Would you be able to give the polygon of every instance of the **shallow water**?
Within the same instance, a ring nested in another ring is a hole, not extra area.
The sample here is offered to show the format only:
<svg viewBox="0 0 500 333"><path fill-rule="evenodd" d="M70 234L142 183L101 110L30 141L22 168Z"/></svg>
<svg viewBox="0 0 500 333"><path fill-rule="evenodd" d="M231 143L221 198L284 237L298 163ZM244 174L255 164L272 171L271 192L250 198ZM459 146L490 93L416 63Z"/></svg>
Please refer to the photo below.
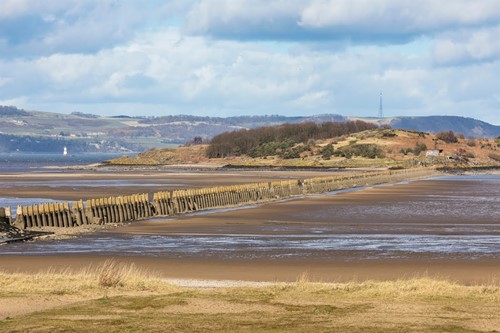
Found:
<svg viewBox="0 0 500 333"><path fill-rule="evenodd" d="M288 210L254 225L227 224L210 227L197 231L155 234L127 234L114 231L97 233L73 239L10 244L0 248L0 254L90 254L122 256L145 256L173 258L267 259L332 258L349 261L362 259L413 258L417 257L431 259L500 259L500 176L471 176L449 177L417 182L406 186L404 191L396 184L387 190L402 194L385 197L381 195L374 199L353 203L341 204L342 195L329 194L331 201L317 205L308 205L302 210ZM430 193L424 188L434 188Z"/></svg>
<svg viewBox="0 0 500 333"><path fill-rule="evenodd" d="M0 153L0 172L36 172L51 171L50 169L46 169L46 167L53 166L64 167L80 165L86 165L96 163L100 163L106 160L121 156L124 154L110 153L95 153L71 154L64 156L61 151L61 154L43 153Z"/></svg>
<svg viewBox="0 0 500 333"><path fill-rule="evenodd" d="M43 198L27 198L5 197L0 197L0 207L10 207L11 209L11 213L13 218L15 218L17 214L17 209L18 205L29 206L29 205L40 204L44 203L57 202L57 201L49 199Z"/></svg>
<svg viewBox="0 0 500 333"><path fill-rule="evenodd" d="M472 235L449 236L431 235L403 235L399 234L387 235L320 235L316 236L282 235L283 236L257 234L253 235L192 235L188 236L178 235L169 236L159 235L124 235L100 234L93 237L86 237L75 239L32 243L28 245L24 243L12 244L1 249L1 254L22 254L26 255L53 254L98 254L120 256L128 255L173 258L211 258L234 259L263 259L296 258L336 256L346 260L393 258L403 259L410 258L415 254L432 255L433 259L442 259L452 254L454 258L478 259L483 258L498 258L499 252L500 236Z"/></svg>
<svg viewBox="0 0 500 333"><path fill-rule="evenodd" d="M155 182L154 180L130 179L122 179L112 180L108 179L104 180L76 180L72 179L70 180L63 180L25 181L20 181L5 183L0 183L0 188L36 187L41 186L52 188L68 187L73 188L90 187L88 188L109 187L142 187L146 186L150 187L169 186L181 187L187 185L171 182L175 180L163 179L161 183Z"/></svg>

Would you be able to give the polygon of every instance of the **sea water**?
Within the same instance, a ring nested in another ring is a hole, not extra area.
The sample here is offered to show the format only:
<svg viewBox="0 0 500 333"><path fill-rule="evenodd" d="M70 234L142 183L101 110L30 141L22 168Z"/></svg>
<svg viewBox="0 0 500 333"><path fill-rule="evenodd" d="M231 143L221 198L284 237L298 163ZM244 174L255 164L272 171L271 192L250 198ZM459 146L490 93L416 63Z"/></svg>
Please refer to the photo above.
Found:
<svg viewBox="0 0 500 333"><path fill-rule="evenodd" d="M61 151L61 154L37 153L0 153L0 173L25 172L43 172L52 171L54 170L48 167L66 167L82 165L87 165L96 163L100 163L106 160L122 156L125 154L109 153L93 153L73 154L63 155Z"/></svg>
<svg viewBox="0 0 500 333"><path fill-rule="evenodd" d="M35 172L39 173L59 171L63 172L66 167L78 166L101 163L109 159L115 158L124 155L115 153L95 153L71 154L67 155L50 153L0 153L0 174ZM0 195L0 207L11 207L13 217L16 217L16 209L19 204L25 206L35 204L54 202L54 200L43 198L27 198L5 197ZM54 182L46 184L42 182L34 183L33 181L25 182L20 177L20 181L13 183L0 183L0 193L2 188L14 186L34 186L38 185L61 186L67 185L67 183L75 184L74 180L68 181L58 184ZM99 181L90 182L89 186L110 186L108 181L104 184L98 184Z"/></svg>

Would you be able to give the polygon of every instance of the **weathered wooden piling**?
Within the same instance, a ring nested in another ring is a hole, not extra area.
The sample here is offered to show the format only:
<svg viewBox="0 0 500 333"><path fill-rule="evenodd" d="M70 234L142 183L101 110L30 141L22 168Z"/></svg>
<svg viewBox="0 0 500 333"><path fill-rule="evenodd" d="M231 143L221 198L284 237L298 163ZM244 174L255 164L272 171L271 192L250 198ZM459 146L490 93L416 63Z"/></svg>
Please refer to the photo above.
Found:
<svg viewBox="0 0 500 333"><path fill-rule="evenodd" d="M12 222L11 210L10 207L0 207L0 223L4 223L10 225Z"/></svg>
<svg viewBox="0 0 500 333"><path fill-rule="evenodd" d="M310 178L306 179L285 180L266 183L260 183L181 190L154 193L151 200L147 193L115 197L88 199L85 203L81 200L72 202L52 203L45 203L26 206L19 205L17 209L17 218L13 223L22 228L41 227L70 227L98 223L118 223L149 218L155 216L165 216L215 208L235 206L286 198L299 195L327 192L351 187L373 185L391 181L399 181L412 177L420 177L432 175L436 170L429 168L407 170L393 170ZM7 209L0 208L0 220L10 216L10 208L7 216Z"/></svg>

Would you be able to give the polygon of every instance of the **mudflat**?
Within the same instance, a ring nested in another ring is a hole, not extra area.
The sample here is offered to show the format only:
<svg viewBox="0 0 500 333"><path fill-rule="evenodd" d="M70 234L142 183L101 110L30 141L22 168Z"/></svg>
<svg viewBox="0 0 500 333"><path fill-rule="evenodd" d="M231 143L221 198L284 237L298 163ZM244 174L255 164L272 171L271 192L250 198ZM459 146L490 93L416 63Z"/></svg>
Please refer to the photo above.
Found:
<svg viewBox="0 0 500 333"><path fill-rule="evenodd" d="M335 174L353 173L353 170L321 171L253 171L229 170L225 171L209 170L196 172L181 169L168 172L146 171L124 172L105 172L79 171L0 174L0 188L3 197L34 198L44 198L60 200L75 200L124 195L193 188L264 182L279 180L319 177Z"/></svg>
<svg viewBox="0 0 500 333"><path fill-rule="evenodd" d="M500 278L500 252L495 245L500 234L500 213L497 208L498 188L495 182L473 179L469 181L448 179L444 180L424 180L403 184L374 187L348 192L309 196L244 208L204 212L165 219L161 218L120 226L114 229L85 235L75 239L55 241L49 240L4 246L0 250L0 267L7 271L34 272L51 268L66 268L77 269L112 257L120 262L133 263L139 267L154 271L168 278L251 280L256 281L293 281L303 274L315 281L390 280L426 276L443 278L465 283L478 284L496 281Z"/></svg>

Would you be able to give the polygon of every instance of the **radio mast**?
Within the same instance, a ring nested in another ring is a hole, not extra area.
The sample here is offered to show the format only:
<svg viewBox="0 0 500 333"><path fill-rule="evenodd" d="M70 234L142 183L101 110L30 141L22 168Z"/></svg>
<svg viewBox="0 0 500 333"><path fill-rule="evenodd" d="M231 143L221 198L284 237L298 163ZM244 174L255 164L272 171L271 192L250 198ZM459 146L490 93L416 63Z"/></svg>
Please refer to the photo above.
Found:
<svg viewBox="0 0 500 333"><path fill-rule="evenodd" d="M383 102L382 98L383 96L381 92L380 94L380 102L379 107L378 118L384 118L383 111Z"/></svg>

